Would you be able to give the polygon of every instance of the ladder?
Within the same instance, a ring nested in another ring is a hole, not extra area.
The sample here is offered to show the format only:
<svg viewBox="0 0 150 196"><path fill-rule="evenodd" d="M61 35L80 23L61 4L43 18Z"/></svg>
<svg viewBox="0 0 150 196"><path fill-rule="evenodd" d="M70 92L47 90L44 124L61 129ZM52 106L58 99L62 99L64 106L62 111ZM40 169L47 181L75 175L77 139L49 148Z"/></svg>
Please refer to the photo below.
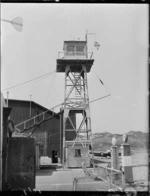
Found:
<svg viewBox="0 0 150 196"><path fill-rule="evenodd" d="M78 98L81 99L82 98L81 94L82 96L82 92L81 81L80 73L76 73L78 72L74 73L75 83L77 81L75 89L75 96L78 100Z"/></svg>
<svg viewBox="0 0 150 196"><path fill-rule="evenodd" d="M20 123L15 125L15 132L18 133L16 132L20 133L24 133L23 132L33 128L34 127L39 125L53 118L56 114L54 111L54 109L58 107L59 106L63 106L63 103L62 103L58 105L57 105L52 108L41 113L35 116Z"/></svg>

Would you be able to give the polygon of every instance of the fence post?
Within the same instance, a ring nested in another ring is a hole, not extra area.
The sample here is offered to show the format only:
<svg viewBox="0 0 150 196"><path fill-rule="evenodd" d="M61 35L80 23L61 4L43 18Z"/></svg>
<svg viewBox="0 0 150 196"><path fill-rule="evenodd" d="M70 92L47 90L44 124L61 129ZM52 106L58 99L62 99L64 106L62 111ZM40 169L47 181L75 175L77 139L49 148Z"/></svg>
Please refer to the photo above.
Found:
<svg viewBox="0 0 150 196"><path fill-rule="evenodd" d="M128 182L126 183L131 183L135 182L133 180L133 173L132 166L131 155L130 144L127 143L128 139L128 137L125 133L123 136L123 143L121 145L121 149L122 169L124 173L125 177L125 183Z"/></svg>
<svg viewBox="0 0 150 196"><path fill-rule="evenodd" d="M111 157L112 161L111 159L112 168L118 170L119 170L119 149L117 145L116 144L116 138L112 138L112 143L113 145L111 147Z"/></svg>
<svg viewBox="0 0 150 196"><path fill-rule="evenodd" d="M7 143L8 137L8 118L11 112L11 108L9 107L3 107L2 116L3 114L2 131L3 134L2 139L2 176L0 176L2 181L2 191L6 191L7 190L7 186L8 178L7 180L8 174L7 167L8 151L8 141Z"/></svg>
<svg viewBox="0 0 150 196"><path fill-rule="evenodd" d="M111 168L114 169L119 170L119 166L120 168L119 163L119 149L117 145L116 144L116 138L112 138L112 143L113 145L111 147ZM113 174L112 179L112 183L119 184L121 183L119 183L120 181L119 174Z"/></svg>
<svg viewBox="0 0 150 196"><path fill-rule="evenodd" d="M73 191L76 191L77 189L77 180L78 179L74 178L73 183Z"/></svg>
<svg viewBox="0 0 150 196"><path fill-rule="evenodd" d="M39 147L41 145L37 144L36 145L36 169L40 169L40 160Z"/></svg>

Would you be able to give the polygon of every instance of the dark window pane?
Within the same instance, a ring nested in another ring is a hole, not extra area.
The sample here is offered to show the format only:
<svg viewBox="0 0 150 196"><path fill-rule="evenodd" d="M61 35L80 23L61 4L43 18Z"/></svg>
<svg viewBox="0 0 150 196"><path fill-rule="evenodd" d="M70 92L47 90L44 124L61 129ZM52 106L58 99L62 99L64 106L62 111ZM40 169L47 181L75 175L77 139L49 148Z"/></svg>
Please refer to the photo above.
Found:
<svg viewBox="0 0 150 196"><path fill-rule="evenodd" d="M75 157L81 157L81 149L75 149Z"/></svg>
<svg viewBox="0 0 150 196"><path fill-rule="evenodd" d="M76 51L79 52L83 52L84 50L84 46L76 46Z"/></svg>
<svg viewBox="0 0 150 196"><path fill-rule="evenodd" d="M73 46L67 46L67 51L70 52L74 52L75 47Z"/></svg>

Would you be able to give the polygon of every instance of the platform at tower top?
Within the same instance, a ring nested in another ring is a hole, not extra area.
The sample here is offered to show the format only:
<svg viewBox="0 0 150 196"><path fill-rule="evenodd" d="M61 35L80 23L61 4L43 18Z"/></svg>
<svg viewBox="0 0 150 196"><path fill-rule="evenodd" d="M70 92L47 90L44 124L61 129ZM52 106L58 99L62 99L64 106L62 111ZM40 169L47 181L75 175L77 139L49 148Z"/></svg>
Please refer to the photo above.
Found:
<svg viewBox="0 0 150 196"><path fill-rule="evenodd" d="M70 66L70 70L73 72L81 72L82 68L82 66L85 66L86 68L87 73L90 72L92 66L94 61L94 59L57 59L57 63L56 72L65 72L66 66Z"/></svg>
<svg viewBox="0 0 150 196"><path fill-rule="evenodd" d="M58 72L65 72L67 66L70 66L70 71L75 72L81 72L83 65L86 69L86 72L90 72L90 70L93 64L94 60L95 59L92 59L93 52L88 52L87 47L87 41L77 41L74 40L70 41L65 41L64 40L63 51L58 53L58 56L56 70Z"/></svg>

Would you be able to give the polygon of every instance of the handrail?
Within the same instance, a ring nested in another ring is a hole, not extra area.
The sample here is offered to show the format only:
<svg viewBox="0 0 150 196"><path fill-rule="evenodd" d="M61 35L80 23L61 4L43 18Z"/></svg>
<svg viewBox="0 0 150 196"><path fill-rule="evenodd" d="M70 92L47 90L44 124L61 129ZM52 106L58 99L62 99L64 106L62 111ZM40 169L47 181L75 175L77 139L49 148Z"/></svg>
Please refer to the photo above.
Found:
<svg viewBox="0 0 150 196"><path fill-rule="evenodd" d="M29 118L29 119L17 124L18 125L15 125L16 130L17 128L17 127L26 123L32 120L34 120L34 119L43 115L44 118L44 114L49 113L47 112L52 112L53 114L55 113L51 110L53 110L59 106L64 104L62 103L60 104L59 104L41 113L31 118Z"/></svg>
<svg viewBox="0 0 150 196"><path fill-rule="evenodd" d="M131 165L131 167L139 167L150 166L147 164L133 164L135 165Z"/></svg>
<svg viewBox="0 0 150 196"><path fill-rule="evenodd" d="M111 176L110 180L107 180L101 176L97 173L95 173L95 171L96 167L92 168L94 169L94 173L88 169L86 167L84 162L82 165L82 168L87 177L93 178L94 179L98 178L106 182L107 184L108 182L110 186L109 187L111 191L113 186L114 189L114 185L117 189L118 190L123 191L125 188L124 173L123 171L117 170L112 168L104 167L106 166L101 166L97 164L94 164L95 166L100 167L107 170L111 170L111 172L110 176ZM119 186L113 183L112 182L112 171L116 172L117 174L120 173L122 174L122 178L123 182L122 183L122 187ZM76 180L76 182L73 181L73 186L75 191L77 187L77 183L80 178L77 178L73 180Z"/></svg>
<svg viewBox="0 0 150 196"><path fill-rule="evenodd" d="M110 175L108 174L107 172L107 177L109 175L110 177L110 180L107 182L110 183L110 190L113 184L114 185L123 190L125 190L126 187L125 182L125 178L124 171L111 168L99 165L100 164L94 164L95 168L94 166L95 169L102 168L106 170L108 172L108 169L110 171ZM115 172L115 174L121 174L122 178L121 176L122 180L122 187L119 186L114 184L113 182L112 184L112 175L115 175L111 172Z"/></svg>
<svg viewBox="0 0 150 196"><path fill-rule="evenodd" d="M93 55L93 52L71 52L69 55L67 52L61 51L59 52L58 53L58 59L60 59L64 58L66 56L85 56L87 60L88 59L91 59ZM88 53L90 55L91 54L90 58L88 58ZM61 58L60 58L60 54L63 54ZM65 54L66 54L66 55L65 56Z"/></svg>
<svg viewBox="0 0 150 196"><path fill-rule="evenodd" d="M117 173L123 173L123 171L114 169L112 168L107 167L99 165L100 164L96 164L94 165L108 170L109 170L113 171Z"/></svg>

